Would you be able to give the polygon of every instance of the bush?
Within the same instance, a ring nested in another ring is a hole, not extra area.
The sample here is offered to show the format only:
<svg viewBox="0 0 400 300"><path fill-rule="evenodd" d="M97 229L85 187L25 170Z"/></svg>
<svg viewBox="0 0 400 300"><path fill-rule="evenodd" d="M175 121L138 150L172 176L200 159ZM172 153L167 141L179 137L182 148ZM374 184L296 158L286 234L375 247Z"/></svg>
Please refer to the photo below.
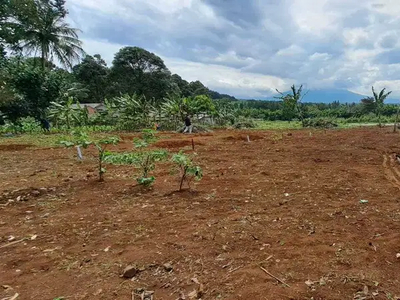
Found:
<svg viewBox="0 0 400 300"><path fill-rule="evenodd" d="M321 128L333 128L338 126L338 124L332 120L328 119L318 118L314 119L308 118L310 119L304 119L303 125L304 127Z"/></svg>
<svg viewBox="0 0 400 300"><path fill-rule="evenodd" d="M249 119L244 119L240 120L233 125L234 128L238 129L255 128L256 126L256 125L253 120Z"/></svg>

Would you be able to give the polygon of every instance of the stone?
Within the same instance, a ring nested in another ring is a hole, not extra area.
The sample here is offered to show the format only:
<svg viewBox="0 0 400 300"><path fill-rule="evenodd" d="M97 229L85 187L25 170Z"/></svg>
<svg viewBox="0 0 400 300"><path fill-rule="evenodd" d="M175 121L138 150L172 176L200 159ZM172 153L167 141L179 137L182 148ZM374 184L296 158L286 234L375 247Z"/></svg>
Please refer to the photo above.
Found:
<svg viewBox="0 0 400 300"><path fill-rule="evenodd" d="M136 276L140 271L136 266L130 265L123 270L122 277L127 278L132 278Z"/></svg>
<svg viewBox="0 0 400 300"><path fill-rule="evenodd" d="M169 263L167 263L163 265L165 271L167 272L171 272L173 270L173 266Z"/></svg>
<svg viewBox="0 0 400 300"><path fill-rule="evenodd" d="M34 190L31 192L33 194L31 195L38 196L41 194L39 190Z"/></svg>

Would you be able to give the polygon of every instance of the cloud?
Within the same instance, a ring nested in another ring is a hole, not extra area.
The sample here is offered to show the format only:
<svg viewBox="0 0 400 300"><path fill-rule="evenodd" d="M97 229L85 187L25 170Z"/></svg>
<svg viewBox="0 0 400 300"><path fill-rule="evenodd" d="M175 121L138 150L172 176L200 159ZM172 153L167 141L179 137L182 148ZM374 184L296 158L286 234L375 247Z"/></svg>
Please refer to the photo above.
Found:
<svg viewBox="0 0 400 300"><path fill-rule="evenodd" d="M70 10L69 20L72 25L82 29L86 52L91 54L100 53L110 64L115 53L123 46L139 46L155 53L163 58L170 69L187 80L200 80L211 88L240 97L252 98L268 96L276 88L284 90L292 84L306 83L309 88L342 88L369 93L371 85L386 85L400 96L399 74L400 68L400 45L398 41L400 24L400 7L396 0L367 0L360 2L356 0L164 0L70 0L66 2Z"/></svg>

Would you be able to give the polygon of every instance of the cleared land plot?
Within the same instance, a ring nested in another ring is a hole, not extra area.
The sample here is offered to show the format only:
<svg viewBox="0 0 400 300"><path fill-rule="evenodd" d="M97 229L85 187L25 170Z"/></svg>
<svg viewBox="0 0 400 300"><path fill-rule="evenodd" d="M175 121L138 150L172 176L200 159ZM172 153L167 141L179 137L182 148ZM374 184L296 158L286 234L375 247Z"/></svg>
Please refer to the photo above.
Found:
<svg viewBox="0 0 400 300"><path fill-rule="evenodd" d="M178 187L178 177L170 174L170 166L167 162L155 170L156 182L152 190L144 191L135 187L134 170L126 166L108 166L104 184L97 182L95 160L85 151L86 160L78 163L73 149L41 147L26 140L20 144L9 145L12 139L2 141L0 147L0 284L0 299L18 294L18 299L52 299L63 296L67 299L132 299L132 290L141 295L139 288L154 292L154 299L192 299L272 299L393 299L400 294L400 258L395 257L400 251L400 168L393 153L400 153L400 136L388 129L365 128L348 130L320 131L298 130L277 132L271 131L219 131L201 135L161 134L157 145L175 153L181 149L191 154L191 138L194 138L197 163L203 167L205 178L194 186L194 191L174 192ZM133 280L119 278L126 265L137 265L139 273ZM132 149L132 135L123 134L124 142L116 148L122 151ZM286 286L264 272L260 266L290 286Z"/></svg>

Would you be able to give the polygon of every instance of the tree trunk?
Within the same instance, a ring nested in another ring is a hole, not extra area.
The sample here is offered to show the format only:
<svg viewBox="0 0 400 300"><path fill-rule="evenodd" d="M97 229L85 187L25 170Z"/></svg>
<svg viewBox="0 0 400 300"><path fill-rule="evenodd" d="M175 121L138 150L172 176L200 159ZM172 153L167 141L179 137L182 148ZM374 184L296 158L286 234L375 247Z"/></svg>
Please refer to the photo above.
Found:
<svg viewBox="0 0 400 300"><path fill-rule="evenodd" d="M381 119L381 114L379 110L378 113L378 123L380 128L382 128Z"/></svg>
<svg viewBox="0 0 400 300"><path fill-rule="evenodd" d="M394 133L397 132L398 116L399 118L400 109L400 105L398 105L397 110L395 121L394 125L394 129L393 131Z"/></svg>
<svg viewBox="0 0 400 300"><path fill-rule="evenodd" d="M182 178L181 179L179 191L181 191L183 186L184 181L186 177L187 169L187 167L184 167L183 172Z"/></svg>
<svg viewBox="0 0 400 300"><path fill-rule="evenodd" d="M99 181L102 182L104 181L104 178L103 174L104 174L102 163L103 165L103 161L105 149L104 147L103 149L99 151Z"/></svg>

